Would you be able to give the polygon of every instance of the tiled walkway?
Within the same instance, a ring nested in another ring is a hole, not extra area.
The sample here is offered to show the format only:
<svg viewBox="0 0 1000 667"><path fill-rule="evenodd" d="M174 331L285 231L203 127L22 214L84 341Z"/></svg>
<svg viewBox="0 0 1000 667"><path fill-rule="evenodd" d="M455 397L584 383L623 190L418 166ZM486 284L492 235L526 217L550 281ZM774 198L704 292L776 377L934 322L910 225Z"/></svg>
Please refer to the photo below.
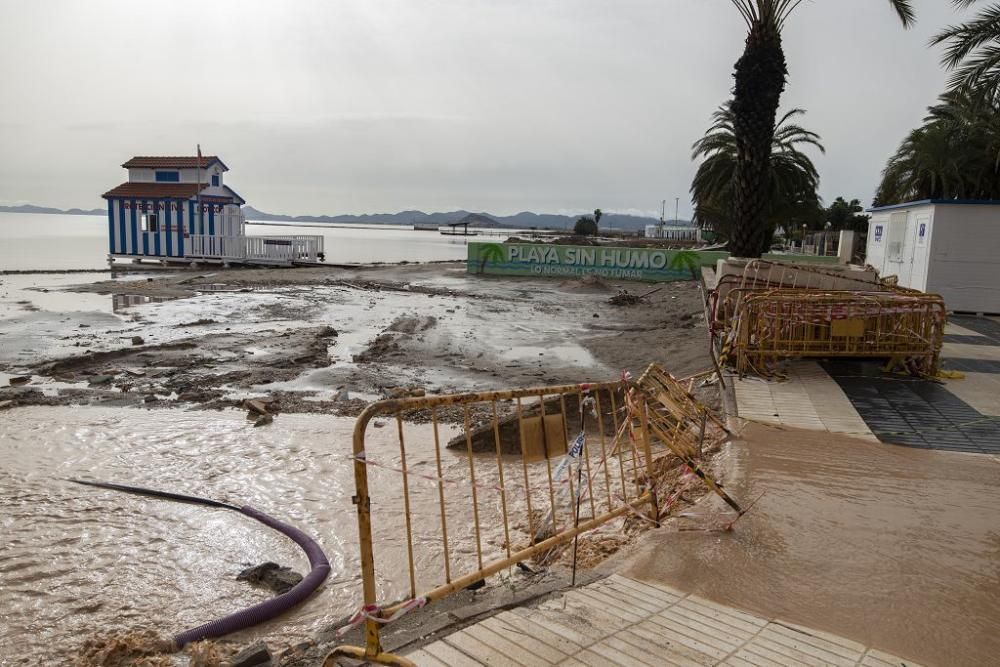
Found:
<svg viewBox="0 0 1000 667"><path fill-rule="evenodd" d="M944 347L944 365L946 369L963 371L965 379L947 382L948 389L971 407L983 415L1000 417L1000 340L1000 322L992 318L979 318L964 316L953 316L950 321Z"/></svg>
<svg viewBox="0 0 1000 667"><path fill-rule="evenodd" d="M849 434L855 437L878 440L838 384L816 362L804 361L791 362L784 370L789 378L783 382L749 378L735 381L735 387L739 417L766 423Z"/></svg>
<svg viewBox="0 0 1000 667"><path fill-rule="evenodd" d="M521 607L501 613L434 642L406 656L422 667L588 665L593 667L691 665L769 666L774 665L832 665L878 667L917 665L840 637L776 620L762 618L666 587L616 575L568 592L537 607Z"/></svg>
<svg viewBox="0 0 1000 667"><path fill-rule="evenodd" d="M830 362L823 366L841 387L857 411L880 440L900 445L986 454L1000 454L1000 419L982 414L957 395L951 387L962 386L969 379L952 381L948 386L901 376L892 376L881 374L877 365L854 362Z"/></svg>
<svg viewBox="0 0 1000 667"><path fill-rule="evenodd" d="M741 417L758 421L810 429L825 430L902 445L1000 456L1000 323L990 318L956 317L948 324L943 352L943 368L962 371L964 378L938 383L882 372L879 363L835 360L821 362L793 361L783 368L788 380L782 382L748 378L735 382L738 411Z"/></svg>

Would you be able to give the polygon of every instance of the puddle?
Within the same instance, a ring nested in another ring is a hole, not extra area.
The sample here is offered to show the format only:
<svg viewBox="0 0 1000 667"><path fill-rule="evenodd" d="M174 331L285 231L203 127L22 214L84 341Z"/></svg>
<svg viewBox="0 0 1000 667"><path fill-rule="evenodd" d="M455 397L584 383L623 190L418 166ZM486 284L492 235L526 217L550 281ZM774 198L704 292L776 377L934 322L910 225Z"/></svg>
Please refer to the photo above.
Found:
<svg viewBox="0 0 1000 667"><path fill-rule="evenodd" d="M154 297L142 295L116 294L111 296L112 302L112 312L119 313L141 305L164 302L172 299L161 297Z"/></svg>
<svg viewBox="0 0 1000 667"><path fill-rule="evenodd" d="M191 289L203 293L241 293L254 291L254 289L249 287L237 288L231 286L223 283L209 283L205 284L191 284L187 286Z"/></svg>
<svg viewBox="0 0 1000 667"><path fill-rule="evenodd" d="M582 367L591 366L597 363L589 351L577 345L555 345L546 347L538 346L514 346L500 352L500 358L507 361L522 361L539 360L545 363L550 363L555 359L561 363L575 365Z"/></svg>
<svg viewBox="0 0 1000 667"><path fill-rule="evenodd" d="M112 313L113 310L107 296L90 293L79 293L62 291L67 287L87 282L90 275L90 282L107 279L107 274L12 274L0 277L0 319L16 319L37 311L61 313L66 312L87 312Z"/></svg>
<svg viewBox="0 0 1000 667"><path fill-rule="evenodd" d="M89 386L87 382L64 382L47 376L31 375L29 382L16 385L17 388L26 388L35 390L39 390L46 396L51 397L58 396L60 390L69 389L87 389ZM10 379L16 377L25 377L27 376L3 372L0 372L0 399L3 399L3 387L11 387Z"/></svg>

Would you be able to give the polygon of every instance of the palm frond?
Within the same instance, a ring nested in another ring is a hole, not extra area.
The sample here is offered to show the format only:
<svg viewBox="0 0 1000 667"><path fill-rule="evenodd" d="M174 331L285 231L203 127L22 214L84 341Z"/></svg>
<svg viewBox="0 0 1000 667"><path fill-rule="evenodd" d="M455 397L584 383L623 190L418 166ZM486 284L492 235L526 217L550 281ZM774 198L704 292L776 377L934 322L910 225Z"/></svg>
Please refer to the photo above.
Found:
<svg viewBox="0 0 1000 667"><path fill-rule="evenodd" d="M955 90L942 95L938 104L930 107L922 125L909 133L886 164L877 197L880 204L900 203L917 199L962 197L988 199L1000 198L1000 105L995 97L977 91Z"/></svg>
<svg viewBox="0 0 1000 667"><path fill-rule="evenodd" d="M904 27L910 27L916 22L916 15L911 3L909 0L889 0L891 7L895 10L901 21Z"/></svg>
<svg viewBox="0 0 1000 667"><path fill-rule="evenodd" d="M767 180L765 185L770 203L765 223L771 229L790 220L812 220L821 200L816 193L819 183L819 174L811 158L802 149L807 146L812 146L821 152L825 151L818 134L790 122L806 114L803 109L792 109L781 116L773 136ZM733 196L733 182L737 167L737 147L732 121L731 103L727 102L712 114L712 123L705 136L694 143L692 159L701 161L690 189L694 206L694 220L699 226L717 231L725 238L730 238L733 226L732 200Z"/></svg>

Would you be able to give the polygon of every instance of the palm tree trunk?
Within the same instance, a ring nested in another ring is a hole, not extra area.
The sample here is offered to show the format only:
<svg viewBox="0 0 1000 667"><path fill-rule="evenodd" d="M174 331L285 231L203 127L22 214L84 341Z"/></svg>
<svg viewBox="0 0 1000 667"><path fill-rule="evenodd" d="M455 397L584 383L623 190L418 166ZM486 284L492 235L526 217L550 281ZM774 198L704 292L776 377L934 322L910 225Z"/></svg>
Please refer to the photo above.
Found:
<svg viewBox="0 0 1000 667"><path fill-rule="evenodd" d="M735 83L732 107L734 118L734 133L737 147L736 166L734 181L733 210L734 231L730 246L731 255L737 257L759 257L770 244L765 219L767 207L769 164L777 110L784 87L787 71L780 32L776 26L757 23L749 32L743 54L735 66Z"/></svg>

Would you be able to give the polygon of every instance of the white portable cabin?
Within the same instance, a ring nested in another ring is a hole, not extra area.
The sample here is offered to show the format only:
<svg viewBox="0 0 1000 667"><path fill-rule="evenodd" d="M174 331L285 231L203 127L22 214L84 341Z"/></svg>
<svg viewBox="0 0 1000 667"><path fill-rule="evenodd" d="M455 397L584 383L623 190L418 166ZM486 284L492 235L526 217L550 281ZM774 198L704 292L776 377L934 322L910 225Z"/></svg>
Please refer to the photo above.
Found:
<svg viewBox="0 0 1000 667"><path fill-rule="evenodd" d="M865 261L883 276L896 275L901 286L942 295L949 310L963 312L1000 313L1000 201L940 200L924 200L904 204L871 208Z"/></svg>
<svg viewBox="0 0 1000 667"><path fill-rule="evenodd" d="M246 201L222 182L228 167L216 156L178 157L138 156L121 165L128 170L129 180L102 195L108 202L109 263L116 259L153 259L162 262L192 262L258 264L280 264L315 263L323 260L323 236L264 237L246 235L242 206Z"/></svg>
<svg viewBox="0 0 1000 667"><path fill-rule="evenodd" d="M645 238L659 239L681 241L701 241L701 229L697 227L670 225L655 225L646 225L644 234Z"/></svg>

